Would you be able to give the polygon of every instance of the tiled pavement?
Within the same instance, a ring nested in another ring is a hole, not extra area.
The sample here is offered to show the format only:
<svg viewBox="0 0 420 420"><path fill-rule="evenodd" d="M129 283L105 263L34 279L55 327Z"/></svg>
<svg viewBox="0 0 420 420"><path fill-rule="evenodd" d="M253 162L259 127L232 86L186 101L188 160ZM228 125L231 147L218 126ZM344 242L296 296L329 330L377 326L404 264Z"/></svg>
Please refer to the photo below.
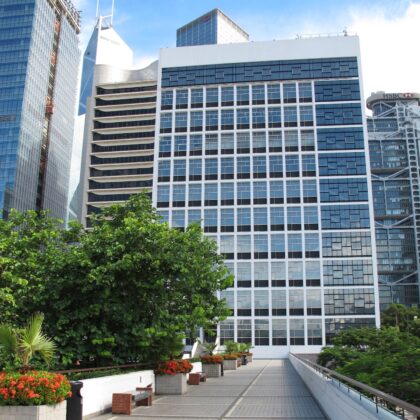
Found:
<svg viewBox="0 0 420 420"><path fill-rule="evenodd" d="M209 378L198 386L188 386L188 392L181 396L155 396L152 407L139 407L134 409L131 417L137 417L147 420L191 419L203 420L254 419L258 420L279 419L285 420L294 419L326 419L319 407L288 360L255 360L251 363L235 371L225 371L225 376L220 378ZM129 416L107 414L95 418L95 420L121 420Z"/></svg>

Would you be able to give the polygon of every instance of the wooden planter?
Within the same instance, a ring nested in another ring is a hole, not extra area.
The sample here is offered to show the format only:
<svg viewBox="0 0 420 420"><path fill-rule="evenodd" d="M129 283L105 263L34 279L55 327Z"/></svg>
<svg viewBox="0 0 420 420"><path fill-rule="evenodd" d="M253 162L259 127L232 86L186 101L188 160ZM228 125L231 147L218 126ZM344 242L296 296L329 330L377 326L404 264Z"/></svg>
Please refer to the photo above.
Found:
<svg viewBox="0 0 420 420"><path fill-rule="evenodd" d="M66 414L67 400L55 405L26 406L0 406L0 419L5 420L66 420Z"/></svg>
<svg viewBox="0 0 420 420"><path fill-rule="evenodd" d="M221 364L204 364L203 362L202 369L203 367L203 371L207 376L208 377L220 377L221 375Z"/></svg>
<svg viewBox="0 0 420 420"><path fill-rule="evenodd" d="M179 373L175 375L155 375L155 382L156 394L181 395L187 392L187 383L186 374Z"/></svg>
<svg viewBox="0 0 420 420"><path fill-rule="evenodd" d="M227 360L225 359L223 362L223 366L225 370L236 370L238 366L237 365L237 359Z"/></svg>
<svg viewBox="0 0 420 420"><path fill-rule="evenodd" d="M201 374L199 373L190 373L188 379L188 384L191 385L199 385L200 383L201 378Z"/></svg>

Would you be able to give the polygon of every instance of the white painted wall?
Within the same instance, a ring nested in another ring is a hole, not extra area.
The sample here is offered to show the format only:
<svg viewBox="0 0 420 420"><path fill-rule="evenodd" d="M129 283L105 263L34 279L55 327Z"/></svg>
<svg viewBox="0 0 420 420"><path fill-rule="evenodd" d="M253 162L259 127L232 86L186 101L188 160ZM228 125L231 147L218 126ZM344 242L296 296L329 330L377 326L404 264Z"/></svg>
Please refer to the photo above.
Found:
<svg viewBox="0 0 420 420"><path fill-rule="evenodd" d="M94 415L111 410L113 393L131 391L138 387L145 387L151 383L154 391L155 387L155 376L152 370L144 370L120 375L116 375L82 380L83 384L81 391L83 398L83 417L88 418ZM202 366L201 362L194 362L192 373L202 371Z"/></svg>
<svg viewBox="0 0 420 420"><path fill-rule="evenodd" d="M381 408L376 413L376 406L372 401L364 397L360 399L359 394L342 386L339 388L337 384L328 379L324 378L313 369L290 354L289 359L299 375L314 397L317 401L320 407L330 420L353 420L357 419L370 420L380 419L385 420L397 419L400 418Z"/></svg>

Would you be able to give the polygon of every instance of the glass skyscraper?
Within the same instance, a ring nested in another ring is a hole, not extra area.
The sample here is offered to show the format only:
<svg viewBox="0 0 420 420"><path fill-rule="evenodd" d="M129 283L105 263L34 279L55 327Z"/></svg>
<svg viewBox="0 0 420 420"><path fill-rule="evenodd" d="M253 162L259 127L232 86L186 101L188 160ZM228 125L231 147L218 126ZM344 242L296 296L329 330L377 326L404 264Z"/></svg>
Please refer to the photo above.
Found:
<svg viewBox="0 0 420 420"><path fill-rule="evenodd" d="M219 9L215 9L185 25L177 30L177 47L214 44L220 44L238 42L245 42L249 40L249 35Z"/></svg>
<svg viewBox="0 0 420 420"><path fill-rule="evenodd" d="M189 223L201 223L205 233L216 241L236 279L233 287L221 293L231 307L232 315L218 326L218 334L222 344L226 340L252 343L257 357L285 357L290 352L317 352L341 328L379 325L379 310L373 211L366 124L363 115L359 45L357 37L335 37L162 49L159 64L158 104L153 193L154 205L171 226L184 230Z"/></svg>
<svg viewBox="0 0 420 420"><path fill-rule="evenodd" d="M400 303L409 306L419 304L419 276L418 272L420 251L420 183L419 175L420 107L420 94L410 93L390 93L378 92L367 98L367 107L372 110L372 116L368 118L369 143L371 164L377 250L379 288L381 308L385 309L390 303Z"/></svg>
<svg viewBox="0 0 420 420"><path fill-rule="evenodd" d="M52 215L65 219L67 211L67 196L73 129L79 55L78 45L79 15L69 0L2 0L0 7L0 188L0 217L6 217L12 207L20 210L31 209L50 209Z"/></svg>

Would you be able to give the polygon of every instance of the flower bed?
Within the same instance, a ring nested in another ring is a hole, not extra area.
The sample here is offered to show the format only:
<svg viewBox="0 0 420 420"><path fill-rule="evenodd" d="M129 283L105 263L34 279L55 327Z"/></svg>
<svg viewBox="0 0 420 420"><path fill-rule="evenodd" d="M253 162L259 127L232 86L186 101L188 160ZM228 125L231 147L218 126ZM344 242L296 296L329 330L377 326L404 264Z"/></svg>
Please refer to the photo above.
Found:
<svg viewBox="0 0 420 420"><path fill-rule="evenodd" d="M155 375L175 375L178 373L188 373L192 370L193 366L191 363L186 360L169 360L171 361L160 362L157 367L154 371Z"/></svg>
<svg viewBox="0 0 420 420"><path fill-rule="evenodd" d="M24 374L16 372L12 373L0 373L0 406L23 406L46 405L53 405L61 402L71 395L69 382L63 375L41 371L30 371Z"/></svg>
<svg viewBox="0 0 420 420"><path fill-rule="evenodd" d="M212 355L214 356L207 355L209 356L202 356L201 358L201 362L204 364L222 364L223 362L223 358L222 356L218 356Z"/></svg>
<svg viewBox="0 0 420 420"><path fill-rule="evenodd" d="M223 359L226 360L237 360L238 356L239 357L237 353L233 353L229 354L223 354Z"/></svg>

